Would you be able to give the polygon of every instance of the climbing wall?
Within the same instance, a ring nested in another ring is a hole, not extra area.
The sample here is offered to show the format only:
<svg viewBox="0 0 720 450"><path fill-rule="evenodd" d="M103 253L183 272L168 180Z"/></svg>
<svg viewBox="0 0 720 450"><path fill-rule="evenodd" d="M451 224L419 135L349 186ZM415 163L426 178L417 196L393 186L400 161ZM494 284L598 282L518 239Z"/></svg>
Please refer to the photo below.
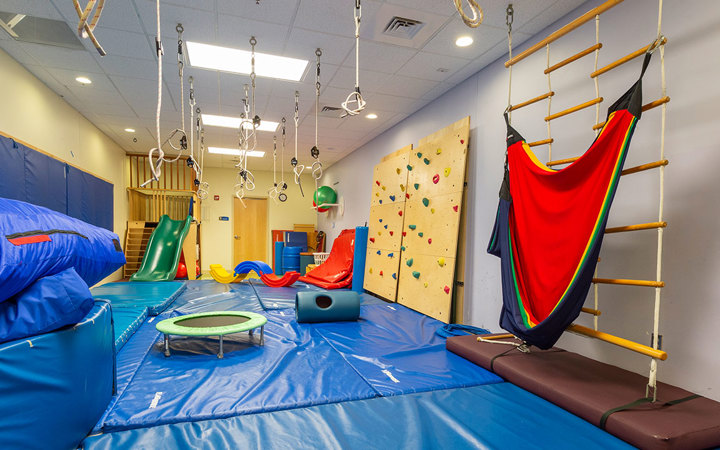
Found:
<svg viewBox="0 0 720 450"><path fill-rule="evenodd" d="M367 255L365 268L364 289L390 301L396 301L399 263L400 259L403 222L406 204L408 165L412 144L385 157L379 164L375 166L373 174Z"/></svg>
<svg viewBox="0 0 720 450"><path fill-rule="evenodd" d="M408 172L407 191L408 195L404 215L402 249L397 301L413 309L445 322L450 322L458 248L458 239L461 223L469 132L469 116L421 140L419 146L410 153L407 165Z"/></svg>

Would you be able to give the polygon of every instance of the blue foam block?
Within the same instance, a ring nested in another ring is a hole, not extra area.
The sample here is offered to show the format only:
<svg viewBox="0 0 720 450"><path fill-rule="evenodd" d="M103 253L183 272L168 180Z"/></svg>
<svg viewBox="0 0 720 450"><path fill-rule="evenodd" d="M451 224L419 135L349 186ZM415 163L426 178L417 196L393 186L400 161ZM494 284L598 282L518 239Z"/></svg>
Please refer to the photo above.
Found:
<svg viewBox="0 0 720 450"><path fill-rule="evenodd" d="M110 306L104 302L97 302L83 321L74 326L26 339L9 342L0 346L0 449L20 449L75 448L81 442L104 411L112 395L114 379L114 362L113 339Z"/></svg>
<svg viewBox="0 0 720 450"><path fill-rule="evenodd" d="M121 350L124 345L148 317L148 309L144 307L127 308L117 307L112 309L112 313L114 325L115 343L116 352Z"/></svg>
<svg viewBox="0 0 720 450"><path fill-rule="evenodd" d="M454 388L502 382L498 376L446 350L444 339L435 333L443 323L397 304L361 306L360 320L353 322L320 323L311 325L321 336L327 340L380 395L386 396L442 389Z"/></svg>
<svg viewBox="0 0 720 450"><path fill-rule="evenodd" d="M438 448L467 449L490 448L540 448L598 450L605 449L628 449L632 447L589 423L532 394L508 383L490 385L339 403L195 423L183 423L93 436L84 440L84 449L152 448L157 449L194 448L201 444L204 449L226 449L231 442L233 448L341 448L345 449L398 448L427 449Z"/></svg>
<svg viewBox="0 0 720 450"><path fill-rule="evenodd" d="M147 307L149 315L154 316L165 310L181 293L185 289L186 283L182 281L170 281L166 282L113 282L91 289L91 292L96 299L102 299L110 301L114 307Z"/></svg>
<svg viewBox="0 0 720 450"><path fill-rule="evenodd" d="M374 397L376 393L343 359L325 340L313 335L311 328L298 326L294 320L294 312L290 310L266 311L268 322L265 326L265 346L257 346L257 336L252 344L246 334L229 336L224 339L225 359L217 359L217 338L171 338L172 357L163 356L161 333L150 334L146 323L119 355L118 362L129 346L140 339L151 342L149 348L138 346L140 363L130 381L119 394L117 399L106 414L102 427L104 432L188 421L195 421ZM164 313L154 320L170 317L172 313ZM147 408L157 397L155 408Z"/></svg>
<svg viewBox="0 0 720 450"><path fill-rule="evenodd" d="M359 293L364 292L364 282L366 258L368 235L369 230L367 226L355 227L355 242L353 264L353 271L352 290Z"/></svg>

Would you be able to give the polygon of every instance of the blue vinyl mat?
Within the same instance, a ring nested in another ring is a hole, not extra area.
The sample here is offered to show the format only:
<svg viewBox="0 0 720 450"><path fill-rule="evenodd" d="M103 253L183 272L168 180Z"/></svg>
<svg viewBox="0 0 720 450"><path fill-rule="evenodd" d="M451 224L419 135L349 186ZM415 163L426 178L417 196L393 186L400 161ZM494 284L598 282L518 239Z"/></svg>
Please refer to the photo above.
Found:
<svg viewBox="0 0 720 450"><path fill-rule="evenodd" d="M378 448L427 449L438 448L459 449L500 448L605 449L628 449L632 447L585 421L540 398L509 383L500 383L489 385L338 403L216 420L160 426L92 436L84 441L84 449L152 448L157 449L196 448L211 449L301 448L366 449Z"/></svg>
<svg viewBox="0 0 720 450"><path fill-rule="evenodd" d="M182 292L185 288L186 283L181 281L173 281L169 282L113 282L91 289L94 298L106 300L110 301L113 307L147 307L149 315L153 316L157 315L166 309Z"/></svg>
<svg viewBox="0 0 720 450"><path fill-rule="evenodd" d="M271 310L291 308L295 308L295 297L298 292L313 291L322 291L325 289L299 281L288 287L275 288L264 285L262 282L255 280L249 280L249 283L240 283L240 285L245 285L249 284L253 287L262 306L266 310ZM369 294L361 293L361 304L382 304L387 303L382 300ZM339 289L345 291L350 289Z"/></svg>
<svg viewBox="0 0 720 450"><path fill-rule="evenodd" d="M115 348L116 352L120 351L127 341L143 323L148 316L148 307L131 307L127 308L119 307L112 307L112 316L114 324L115 344Z"/></svg>

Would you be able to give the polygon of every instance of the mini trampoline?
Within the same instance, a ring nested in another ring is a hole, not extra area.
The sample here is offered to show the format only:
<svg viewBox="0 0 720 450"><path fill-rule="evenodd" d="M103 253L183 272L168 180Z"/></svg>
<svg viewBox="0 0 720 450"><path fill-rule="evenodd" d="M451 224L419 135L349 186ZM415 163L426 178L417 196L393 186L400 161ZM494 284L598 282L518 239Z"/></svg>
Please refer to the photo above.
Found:
<svg viewBox="0 0 720 450"><path fill-rule="evenodd" d="M252 338L254 329L260 327L260 345L264 345L264 326L267 322L267 318L257 313L240 311L214 311L201 313L184 315L163 320L156 324L156 329L164 335L164 350L165 356L170 356L169 345L169 335L194 336L219 336L219 347L218 358L223 358L223 335L248 331Z"/></svg>

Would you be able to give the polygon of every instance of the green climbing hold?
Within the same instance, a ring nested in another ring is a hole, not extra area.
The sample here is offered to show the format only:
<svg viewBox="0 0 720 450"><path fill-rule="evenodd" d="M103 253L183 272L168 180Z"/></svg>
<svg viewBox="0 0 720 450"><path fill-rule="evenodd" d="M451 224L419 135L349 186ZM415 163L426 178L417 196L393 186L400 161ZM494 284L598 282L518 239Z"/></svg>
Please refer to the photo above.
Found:
<svg viewBox="0 0 720 450"><path fill-rule="evenodd" d="M412 166L408 164L407 167L408 171L410 171L414 168Z"/></svg>
<svg viewBox="0 0 720 450"><path fill-rule="evenodd" d="M420 183L415 183L414 186L415 189L418 190L420 185L418 184Z"/></svg>
<svg viewBox="0 0 720 450"><path fill-rule="evenodd" d="M423 232L419 232L418 235L419 237L423 237L424 233Z"/></svg>
<svg viewBox="0 0 720 450"><path fill-rule="evenodd" d="M424 158L423 162L427 165L431 164L430 163L430 160L428 158Z"/></svg>
<svg viewBox="0 0 720 450"><path fill-rule="evenodd" d="M415 230L416 229L416 225L412 224L408 225L408 228L412 230Z"/></svg>
<svg viewBox="0 0 720 450"><path fill-rule="evenodd" d="M401 246L401 251L405 251L405 247L403 246Z"/></svg>
<svg viewBox="0 0 720 450"><path fill-rule="evenodd" d="M420 275L420 272L416 271L413 271L412 274L416 279L419 279Z"/></svg>
<svg viewBox="0 0 720 450"><path fill-rule="evenodd" d="M416 154L418 158L422 158L422 154L421 152L417 152Z"/></svg>
<svg viewBox="0 0 720 450"><path fill-rule="evenodd" d="M411 267L413 263L413 258L411 258L407 260L406 263L408 267Z"/></svg>
<svg viewBox="0 0 720 450"><path fill-rule="evenodd" d="M427 198L423 198L422 201L423 204L426 208L429 204L429 199Z"/></svg>

